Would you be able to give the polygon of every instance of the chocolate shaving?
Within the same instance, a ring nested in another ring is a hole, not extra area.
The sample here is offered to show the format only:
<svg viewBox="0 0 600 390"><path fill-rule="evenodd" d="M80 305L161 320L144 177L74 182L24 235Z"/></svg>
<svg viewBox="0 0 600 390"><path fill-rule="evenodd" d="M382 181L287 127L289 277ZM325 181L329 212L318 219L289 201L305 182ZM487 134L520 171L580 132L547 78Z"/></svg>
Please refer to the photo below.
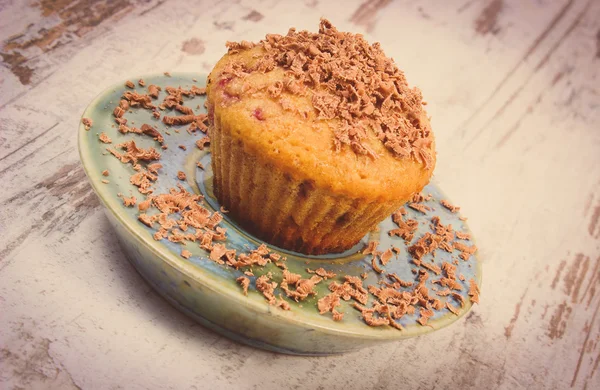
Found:
<svg viewBox="0 0 600 390"><path fill-rule="evenodd" d="M121 197L123 201L124 206L128 207L132 207L136 205L136 200L135 196L129 197L130 198L123 196L125 195L121 195Z"/></svg>
<svg viewBox="0 0 600 390"><path fill-rule="evenodd" d="M459 256L460 258L464 260L468 260L470 256L476 252L477 248L475 245L469 246L459 242L454 242L453 245L454 249L455 249L461 252Z"/></svg>
<svg viewBox="0 0 600 390"><path fill-rule="evenodd" d="M112 142L111 138L105 133L103 132L99 134L99 140L104 143L107 144L113 143Z"/></svg>
<svg viewBox="0 0 600 390"><path fill-rule="evenodd" d="M306 299L310 295L314 295L317 293L314 290L315 285L324 280L318 276L313 276L309 279L302 279L299 275L290 273L286 270L283 271L284 279L281 283L280 287L285 292L288 297L293 299L297 302ZM289 285L295 286L295 290L289 289Z"/></svg>
<svg viewBox="0 0 600 390"><path fill-rule="evenodd" d="M151 137L153 137L153 139L161 144L164 143L164 137L158 131L158 130L147 124L143 124L140 129L142 133Z"/></svg>
<svg viewBox="0 0 600 390"><path fill-rule="evenodd" d="M318 300L317 305L320 314L324 314L328 312L333 312L336 307L340 306L340 296L335 293L331 293Z"/></svg>
<svg viewBox="0 0 600 390"><path fill-rule="evenodd" d="M437 275L441 274L441 268L438 266L434 264L426 262L421 262L420 266L429 270L433 272Z"/></svg>
<svg viewBox="0 0 600 390"><path fill-rule="evenodd" d="M138 220L147 226L151 228L152 228L155 220L155 218L146 214L141 214L138 216Z"/></svg>
<svg viewBox="0 0 600 390"><path fill-rule="evenodd" d="M406 214L406 210L403 207L402 209L392 214L392 218L393 222L397 224L399 228L390 230L388 233L391 236L398 236L405 240L406 242L410 242L414 238L414 234L418 228L419 224L417 220L411 219L404 220L402 215Z"/></svg>
<svg viewBox="0 0 600 390"><path fill-rule="evenodd" d="M147 87L148 92L148 95L155 99L158 98L159 92L161 89L161 88L153 84L152 84Z"/></svg>
<svg viewBox="0 0 600 390"><path fill-rule="evenodd" d="M116 118L120 118L124 115L125 111L122 108L117 106L114 110L113 113L114 117Z"/></svg>
<svg viewBox="0 0 600 390"><path fill-rule="evenodd" d="M452 293L450 289L446 288L447 289L435 291L438 296L447 296L451 294Z"/></svg>
<svg viewBox="0 0 600 390"><path fill-rule="evenodd" d="M319 276L324 278L325 280L336 277L335 273L331 271L328 271L321 267L315 270L310 270L312 269L308 268L305 270L310 274L315 274Z"/></svg>
<svg viewBox="0 0 600 390"><path fill-rule="evenodd" d="M183 114L188 115L194 115L194 114L193 110L189 107L181 105L179 105L179 104L175 106L175 109Z"/></svg>
<svg viewBox="0 0 600 390"><path fill-rule="evenodd" d="M470 287L469 288L468 294L470 297L470 301L474 303L479 303L479 297L480 291L474 279L470 279L469 282Z"/></svg>
<svg viewBox="0 0 600 390"><path fill-rule="evenodd" d="M420 318L416 321L423 326L426 326L428 322L428 319L434 315L434 313L433 311L429 309L421 308L420 311Z"/></svg>
<svg viewBox="0 0 600 390"><path fill-rule="evenodd" d="M134 143L136 142L132 140L118 145L117 144L117 148L125 149L126 153L122 154L112 149L107 149L109 152L119 159L122 163L130 163L137 164L138 161L151 161L160 159L160 154L154 148L150 148L146 149L139 147Z"/></svg>
<svg viewBox="0 0 600 390"><path fill-rule="evenodd" d="M204 137L196 141L196 145L200 150L204 150L207 144L210 144L210 138L207 136Z"/></svg>
<svg viewBox="0 0 600 390"><path fill-rule="evenodd" d="M446 303L446 307L447 307L449 311L458 316L459 315L459 311L458 308L454 307L451 303L447 302Z"/></svg>
<svg viewBox="0 0 600 390"><path fill-rule="evenodd" d="M462 286L456 279L456 266L446 262L442 262L442 269L446 275L433 283L439 284L444 287L448 287L453 290L458 290L458 291L462 290Z"/></svg>
<svg viewBox="0 0 600 390"><path fill-rule="evenodd" d="M424 214L426 214L426 212L431 210L431 208L423 204L417 203L409 203L408 206L409 207L420 212Z"/></svg>
<svg viewBox="0 0 600 390"><path fill-rule="evenodd" d="M152 96L144 94L140 94L136 92L129 91L125 91L122 97L129 102L130 107L136 107L140 106L146 109L153 110L156 108L152 103Z"/></svg>
<svg viewBox="0 0 600 390"><path fill-rule="evenodd" d="M193 122L197 119L195 115L170 116L169 116L164 115L162 119L163 123L167 125L182 125L189 124Z"/></svg>
<svg viewBox="0 0 600 390"><path fill-rule="evenodd" d="M377 265L377 255L373 255L371 260L371 264L374 271L380 274L386 272L382 269L378 267L380 266Z"/></svg>
<svg viewBox="0 0 600 390"><path fill-rule="evenodd" d="M471 240L471 238L470 234L458 231L456 231L455 234L457 239L464 240Z"/></svg>
<svg viewBox="0 0 600 390"><path fill-rule="evenodd" d="M198 87L194 85L193 85L189 91L198 96L205 95L206 95L206 88L204 87Z"/></svg>
<svg viewBox="0 0 600 390"><path fill-rule="evenodd" d="M158 163L152 163L154 164L149 164L147 167L148 172L155 174L157 174L159 169L163 167L162 164Z"/></svg>
<svg viewBox="0 0 600 390"><path fill-rule="evenodd" d="M459 293L452 292L451 294L454 299L459 303L461 307L464 307L465 305L464 299L462 295L458 294Z"/></svg>
<svg viewBox="0 0 600 390"><path fill-rule="evenodd" d="M383 252L380 256L381 264L385 266L391 260L393 256L393 253L391 249L387 249L387 250Z"/></svg>
<svg viewBox="0 0 600 390"><path fill-rule="evenodd" d="M291 310L291 308L288 302L285 301L281 295L280 293L279 295L279 299L276 304L277 307L279 307L284 310Z"/></svg>
<svg viewBox="0 0 600 390"><path fill-rule="evenodd" d="M256 286L257 290L261 292L265 298L266 298L270 305L274 305L277 303L276 299L274 295L274 290L277 286L277 282L270 282L270 278L266 275L263 275L256 279Z"/></svg>
<svg viewBox="0 0 600 390"><path fill-rule="evenodd" d="M82 117L82 124L83 124L86 131L89 131L90 129L93 125L93 120L89 118L84 117L83 119Z"/></svg>
<svg viewBox="0 0 600 390"><path fill-rule="evenodd" d="M413 285L413 282L405 281L404 281L395 273L391 273L387 275L388 277L389 278L393 280L400 285L398 286L400 287L409 287Z"/></svg>
<svg viewBox="0 0 600 390"><path fill-rule="evenodd" d="M236 282L240 284L242 288L243 292L243 293L246 297L248 294L248 288L250 283L250 279L246 277L242 276L241 276L236 279Z"/></svg>
<svg viewBox="0 0 600 390"><path fill-rule="evenodd" d="M445 200L441 200L440 203L441 205L453 213L455 213L459 211L461 207L453 206L449 201Z"/></svg>
<svg viewBox="0 0 600 390"><path fill-rule="evenodd" d="M379 253L377 250L378 244L379 246L379 241L370 241L362 252L362 254L367 255L371 254L376 255L380 254Z"/></svg>

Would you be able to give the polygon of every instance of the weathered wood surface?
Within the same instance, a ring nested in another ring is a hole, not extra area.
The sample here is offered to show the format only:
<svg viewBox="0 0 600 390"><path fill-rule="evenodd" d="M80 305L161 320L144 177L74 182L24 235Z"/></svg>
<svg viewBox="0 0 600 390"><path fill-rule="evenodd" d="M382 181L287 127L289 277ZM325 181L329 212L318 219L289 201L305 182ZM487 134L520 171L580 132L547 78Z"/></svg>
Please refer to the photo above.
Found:
<svg viewBox="0 0 600 390"><path fill-rule="evenodd" d="M0 388L318 388L529 389L600 388L600 146L600 0L517 1L389 1L212 1L197 2L153 0L102 1L70 0L28 2L1 0L0 7L1 68L0 75L0 365ZM276 355L239 345L206 330L170 307L143 282L124 258L79 164L76 148L77 121L88 102L108 84L133 75L170 70L207 72L224 51L225 40L257 40L269 32L285 32L289 26L314 30L322 14L344 29L366 33L370 40L378 40L428 100L439 151L436 179L468 217L485 261L481 304L464 320L431 335L338 357L306 358Z"/></svg>

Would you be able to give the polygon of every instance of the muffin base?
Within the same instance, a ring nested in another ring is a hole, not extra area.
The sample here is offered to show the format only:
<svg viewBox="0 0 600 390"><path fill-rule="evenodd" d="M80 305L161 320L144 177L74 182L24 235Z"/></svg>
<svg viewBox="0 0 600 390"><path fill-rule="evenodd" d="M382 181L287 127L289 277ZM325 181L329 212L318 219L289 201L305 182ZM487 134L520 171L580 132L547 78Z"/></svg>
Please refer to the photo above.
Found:
<svg viewBox="0 0 600 390"><path fill-rule="evenodd" d="M214 174L214 190L216 198L229 212L231 217L245 229L260 239L284 249L311 255L342 252L352 247L382 220L402 205L404 201L390 203L370 202L346 198L316 187L311 180L296 180L269 163L262 161L256 156L246 152L243 141L232 137L215 121L210 129L211 139L212 166Z"/></svg>

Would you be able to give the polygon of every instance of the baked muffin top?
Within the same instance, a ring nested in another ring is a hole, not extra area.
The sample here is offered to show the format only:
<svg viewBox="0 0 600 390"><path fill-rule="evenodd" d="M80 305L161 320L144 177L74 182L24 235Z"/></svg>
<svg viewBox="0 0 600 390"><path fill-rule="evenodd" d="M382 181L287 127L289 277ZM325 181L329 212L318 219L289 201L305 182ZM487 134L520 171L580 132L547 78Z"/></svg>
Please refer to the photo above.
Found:
<svg viewBox="0 0 600 390"><path fill-rule="evenodd" d="M257 44L247 42L227 43L229 51L217 64L208 79L209 115L233 136L244 139L244 144L258 155L300 180L311 180L316 186L372 200L407 199L428 182L435 165L434 141L429 121L423 107L422 95L417 88L409 88L404 76L391 59L385 56L378 43L371 45L359 34L340 32L323 18L318 33L289 31L285 36L271 34Z"/></svg>

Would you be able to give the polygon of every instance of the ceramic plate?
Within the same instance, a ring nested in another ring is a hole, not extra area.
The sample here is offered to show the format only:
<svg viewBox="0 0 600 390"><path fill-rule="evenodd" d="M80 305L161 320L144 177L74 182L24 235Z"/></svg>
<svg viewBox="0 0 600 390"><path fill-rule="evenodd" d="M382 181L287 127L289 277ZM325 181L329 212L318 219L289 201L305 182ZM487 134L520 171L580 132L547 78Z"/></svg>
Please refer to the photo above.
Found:
<svg viewBox="0 0 600 390"><path fill-rule="evenodd" d="M128 181L135 172L130 164L124 164L107 152L107 148L132 139L141 147L153 147L161 152L159 178L153 186L155 194L164 193L181 183L188 191L205 195L205 207L217 212L220 207L212 192L212 172L210 168L210 150L200 150L194 145L203 133L188 134L186 126L167 126L145 109L132 109L125 114L129 125L139 127L144 123L154 126L164 135L168 150L163 150L151 137L134 134L121 134L117 129L112 112L126 88L122 82L100 94L84 112L83 117L93 119L93 125L89 131L81 124L78 135L81 160L91 184L106 208L106 213L118 234L119 240L128 258L146 281L171 303L206 326L232 339L261 348L292 354L321 355L341 353L380 343L412 337L431 332L453 323L471 309L468 293L470 278L481 284L481 266L476 253L466 261L457 261L457 275L464 276L459 293L466 304L461 308L456 298L440 297L459 309L457 315L444 308L435 312L425 327L417 323L419 312L404 316L396 322L404 327L401 331L388 326L368 327L350 301L343 301L339 311L345 313L342 321L334 322L329 312L321 316L316 308L317 300L327 294L330 280L319 283L316 288L317 295L298 303L288 299L292 310L286 311L270 305L254 286L255 278L272 271L274 281L281 282L281 270L272 264L254 269L248 296L244 296L235 280L244 272L210 261L207 252L193 242L184 246L164 239L158 242L152 238L155 230L138 222L138 207L125 207L117 194L134 195L140 202L145 197ZM387 232L397 227L389 217L352 249L344 253L319 256L305 256L268 245L271 250L286 257L289 271L310 277L306 269L324 268L338 274L334 281L343 282L343 276L367 274L364 285L376 285L381 279L389 282L386 273L395 273L404 280L417 280L407 245L398 237L390 237ZM432 209L424 213L408 208L408 217L420 222L413 242L430 230L430 218L437 215L443 224L451 224L456 231L470 232L458 213L453 213L440 205L439 201L446 198L435 184L429 184L422 192L433 196L432 200L423 203ZM165 95L165 87L170 86L188 89L193 85L204 86L206 76L194 74L174 74L170 76L156 75L143 77L147 85L154 84L163 88L155 103L161 102ZM227 228L227 246L242 252L257 248L262 242L246 232L225 214L222 226ZM394 246L401 249L384 268L385 273L379 274L372 269L371 256L360 253L370 240L378 240L380 251ZM455 260L460 253L437 250L434 258L427 254L423 260L438 265ZM185 105L193 108L196 114L204 112L204 95L186 99ZM111 146L100 142L97 137L103 131L113 140ZM439 277L432 273L426 283L429 290L442 288L431 283ZM189 259L181 258L180 253L185 248L193 254ZM185 171L187 178L184 182L177 178L177 171ZM147 91L137 84L138 77L131 79L140 93ZM175 115L179 113L164 111L163 115ZM197 167L198 160L205 166L204 170ZM101 175L104 170L109 170L109 177ZM368 307L375 298L370 295ZM284 293L278 287L275 294Z"/></svg>

